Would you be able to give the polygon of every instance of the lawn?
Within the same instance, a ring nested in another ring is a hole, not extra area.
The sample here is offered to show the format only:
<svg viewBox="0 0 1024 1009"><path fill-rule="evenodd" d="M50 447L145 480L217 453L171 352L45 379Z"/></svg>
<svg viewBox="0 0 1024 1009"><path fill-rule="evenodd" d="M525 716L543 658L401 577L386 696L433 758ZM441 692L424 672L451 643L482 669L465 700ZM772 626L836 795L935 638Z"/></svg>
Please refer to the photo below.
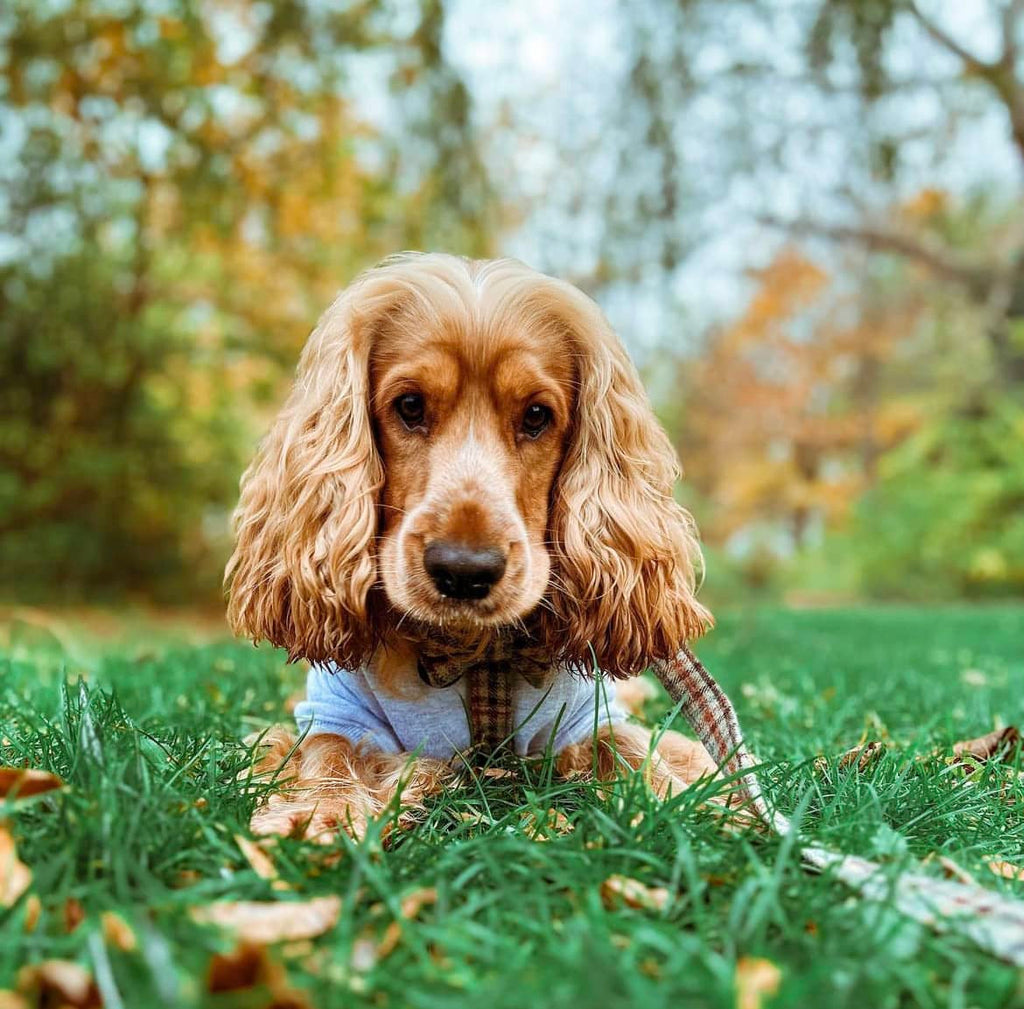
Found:
<svg viewBox="0 0 1024 1009"><path fill-rule="evenodd" d="M76 960L91 969L108 1007L277 1006L515 1007L686 1006L774 1007L1024 1006L1024 973L990 958L954 935L939 937L884 906L855 900L839 883L803 872L791 847L761 834L724 828L697 791L659 805L633 776L603 795L587 784L558 782L544 765L515 765L513 776L481 778L438 798L421 824L405 831L383 823L358 845L343 839L330 848L286 839L269 850L277 880L262 878L242 851L252 802L235 780L250 760L243 737L286 715L302 674L273 651L226 642L187 647L143 640L64 656L55 640L15 635L0 663L0 762L53 770L67 781L66 789L16 803L5 814L21 858L34 872L30 891L0 916L0 989L13 988L19 966L48 959ZM926 871L942 873L936 855L945 855L986 884L1024 897L1024 883L996 877L986 866L993 858L1024 864L1024 787L1014 767L991 766L969 775L931 751L1003 724L1024 724L1024 610L996 607L744 613L724 618L699 653L733 698L774 797L786 811L804 805L803 837L900 866L928 858ZM342 898L337 923L320 936L241 956L235 965L276 994L224 979L235 940L190 912L221 900L304 901L323 894ZM864 737L896 744L872 764L839 767L835 758ZM601 885L617 874L653 887L649 900L615 901ZM738 977L764 978L741 1001L736 1002ZM653 719L667 713L664 700L649 704Z"/></svg>

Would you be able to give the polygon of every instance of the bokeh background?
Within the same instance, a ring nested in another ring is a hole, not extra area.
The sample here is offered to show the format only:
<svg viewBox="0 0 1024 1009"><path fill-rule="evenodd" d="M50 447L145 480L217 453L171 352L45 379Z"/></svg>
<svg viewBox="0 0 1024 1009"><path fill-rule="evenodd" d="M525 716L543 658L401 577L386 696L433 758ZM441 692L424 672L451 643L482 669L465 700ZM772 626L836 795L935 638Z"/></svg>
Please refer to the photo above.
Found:
<svg viewBox="0 0 1024 1009"><path fill-rule="evenodd" d="M708 550L707 596L715 604L759 596L794 602L1018 597L1024 591L1024 2L1012 0L636 0L220 0L1 0L0 5L0 600L18 604L186 604L217 609L239 474L285 390L303 342L321 309L361 269L400 248L439 249L475 256L510 254L581 285L603 305L635 356L687 470L681 496L697 515Z"/></svg>

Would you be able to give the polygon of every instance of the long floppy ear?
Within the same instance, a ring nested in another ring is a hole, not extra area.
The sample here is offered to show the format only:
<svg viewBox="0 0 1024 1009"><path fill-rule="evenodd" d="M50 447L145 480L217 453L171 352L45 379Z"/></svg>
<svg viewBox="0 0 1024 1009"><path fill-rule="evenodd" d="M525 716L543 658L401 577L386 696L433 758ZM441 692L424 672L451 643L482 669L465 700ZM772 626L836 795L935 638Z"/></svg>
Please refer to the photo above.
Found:
<svg viewBox="0 0 1024 1009"><path fill-rule="evenodd" d="M375 544L383 469L374 443L369 404L369 354L374 332L395 288L382 271L370 271L340 295L322 317L304 349L291 393L242 479L240 501L235 513L236 547L224 574L229 593L228 618L234 631L287 649L291 657L358 665L373 651L377 635L370 593L377 579Z"/></svg>
<svg viewBox="0 0 1024 1009"><path fill-rule="evenodd" d="M694 598L700 551L693 519L672 497L680 469L673 447L654 415L636 369L598 307L577 289L559 284L563 309L559 314L575 348L578 374L574 425L553 496L550 524L553 560L551 604L555 623L561 627L560 655L572 665L590 670L596 665L611 676L636 676L656 660L673 658L687 641L702 634L712 622L710 613Z"/></svg>

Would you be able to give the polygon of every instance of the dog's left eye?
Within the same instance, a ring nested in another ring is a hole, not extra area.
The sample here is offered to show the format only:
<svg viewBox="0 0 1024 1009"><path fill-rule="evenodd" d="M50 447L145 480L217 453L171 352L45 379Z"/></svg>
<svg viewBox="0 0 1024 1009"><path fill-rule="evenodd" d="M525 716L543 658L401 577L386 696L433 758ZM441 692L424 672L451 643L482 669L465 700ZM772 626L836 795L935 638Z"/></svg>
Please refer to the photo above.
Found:
<svg viewBox="0 0 1024 1009"><path fill-rule="evenodd" d="M397 398L394 402L394 409L405 426L411 430L423 428L425 416L425 405L423 396L416 393L408 393Z"/></svg>
<svg viewBox="0 0 1024 1009"><path fill-rule="evenodd" d="M540 404L533 404L525 410L521 423L521 432L529 438L537 438L550 424L552 417L552 413L550 409Z"/></svg>

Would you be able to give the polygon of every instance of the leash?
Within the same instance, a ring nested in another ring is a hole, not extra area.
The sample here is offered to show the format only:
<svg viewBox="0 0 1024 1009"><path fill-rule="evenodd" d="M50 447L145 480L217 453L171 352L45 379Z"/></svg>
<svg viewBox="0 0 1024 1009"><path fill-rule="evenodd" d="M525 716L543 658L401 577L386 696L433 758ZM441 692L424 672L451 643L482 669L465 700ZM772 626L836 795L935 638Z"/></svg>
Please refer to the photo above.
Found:
<svg viewBox="0 0 1024 1009"><path fill-rule="evenodd" d="M972 940L978 947L1017 966L1024 967L1024 902L981 887L906 871L891 879L879 863L812 845L799 848L803 864L812 871L831 874L866 899L883 903L890 901L902 914L939 932L955 932ZM465 675L472 745L481 752L491 752L514 734L514 687L518 678L539 687L551 671L550 654L525 636L496 637L469 652L458 641L439 639L435 631L422 633L415 642L419 655L418 671L422 681L436 687L449 686ZM768 829L783 837L795 833L791 820L767 803L755 771L757 762L748 749L730 698L687 646L673 660L654 663L653 671L723 773L737 782L736 795Z"/></svg>
<svg viewBox="0 0 1024 1009"><path fill-rule="evenodd" d="M880 864L859 857L846 855L813 845L800 848L802 862L811 870L829 873L870 901L892 902L903 914L939 932L955 932L970 938L978 947L1019 967L1024 967L1024 902L981 887L908 872L889 880ZM654 664L653 671L725 775L737 778L740 795L768 828L783 836L794 833L790 820L767 804L754 771L757 762L746 748L735 711L727 695L693 653L685 647L674 660Z"/></svg>

